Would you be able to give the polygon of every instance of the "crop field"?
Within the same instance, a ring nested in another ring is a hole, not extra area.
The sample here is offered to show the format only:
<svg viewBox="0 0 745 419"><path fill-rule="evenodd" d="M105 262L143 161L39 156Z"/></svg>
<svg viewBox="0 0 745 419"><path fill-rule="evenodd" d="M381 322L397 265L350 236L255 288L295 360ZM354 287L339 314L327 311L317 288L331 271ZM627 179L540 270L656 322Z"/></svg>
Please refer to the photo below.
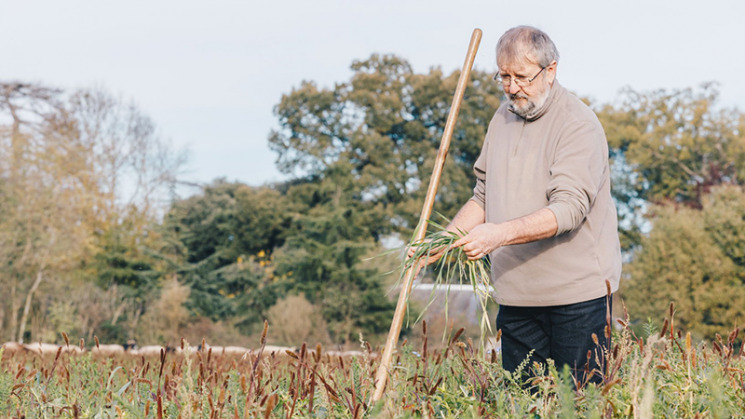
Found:
<svg viewBox="0 0 745 419"><path fill-rule="evenodd" d="M589 417L675 417L708 418L745 417L745 361L736 330L727 336L694 344L689 333L674 329L671 316L659 331L650 329L645 337L636 336L620 319L611 350L600 355L605 369L601 386L573 383L570 373L550 366L546 371L535 371L534 378L523 381L501 369L498 352L482 353L474 342L455 331L446 341L427 336L425 322L423 342L415 347L404 342L397 352L384 398L376 404L371 401L380 352L363 341L359 353L340 353L304 345L291 352L267 348L262 337L261 347L240 355L223 350L190 348L186 343L175 351L161 351L156 355L105 355L100 351L82 351L66 342L51 354L4 349L0 371L0 417L193 418L263 418L462 417Z"/></svg>

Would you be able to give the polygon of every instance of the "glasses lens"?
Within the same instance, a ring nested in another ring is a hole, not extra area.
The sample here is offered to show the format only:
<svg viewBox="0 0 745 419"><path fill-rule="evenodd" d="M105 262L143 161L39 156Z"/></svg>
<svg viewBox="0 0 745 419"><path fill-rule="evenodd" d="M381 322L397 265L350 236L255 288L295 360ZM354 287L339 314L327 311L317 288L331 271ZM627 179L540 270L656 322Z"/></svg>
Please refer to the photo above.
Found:
<svg viewBox="0 0 745 419"><path fill-rule="evenodd" d="M528 83L528 79L522 77L518 77L504 76L497 75L497 80L501 82L504 86L508 86L512 84L514 82L516 85L521 87L526 85Z"/></svg>

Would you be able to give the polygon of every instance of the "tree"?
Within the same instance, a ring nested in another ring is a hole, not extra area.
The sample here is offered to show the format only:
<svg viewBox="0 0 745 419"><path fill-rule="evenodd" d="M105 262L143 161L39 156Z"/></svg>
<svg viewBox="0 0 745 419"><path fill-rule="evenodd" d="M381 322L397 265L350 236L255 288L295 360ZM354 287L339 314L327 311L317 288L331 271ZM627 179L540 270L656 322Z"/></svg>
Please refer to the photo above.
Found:
<svg viewBox="0 0 745 419"><path fill-rule="evenodd" d="M151 121L133 105L128 105L101 90L82 90L67 94L59 90L36 85L13 82L0 84L0 176L3 192L3 218L0 223L3 264L0 270L0 286L11 302L3 312L3 329L8 338L23 340L35 293L41 290L49 280L81 280L80 272L86 270L90 273L91 262L106 246L100 239L126 219L129 233L141 246L148 241L147 232L162 205L163 192L169 190L182 159L159 138Z"/></svg>
<svg viewBox="0 0 745 419"><path fill-rule="evenodd" d="M275 275L280 278L285 293L301 293L307 300L321 308L325 322L329 325L329 331L333 340L340 343L354 341L359 331L369 335L376 335L384 332L393 313L393 305L385 296L379 271L362 265L363 257L382 252L382 248L376 244L374 232L378 225L371 224L362 203L349 198L340 185L333 186L325 182L309 182L293 185L287 192L288 198L303 210L293 214L293 224L285 244L274 252Z"/></svg>
<svg viewBox="0 0 745 419"><path fill-rule="evenodd" d="M284 246L274 252L275 274L285 278L291 293L300 292L312 303L321 306L333 339L346 342L354 339L357 331L373 334L385 332L394 308L384 295L379 272L361 264L362 256L382 252L381 240L392 235L409 236L416 224L438 149L459 73L445 75L437 68L418 75L404 59L390 55L373 55L368 60L353 62L351 79L326 90L306 81L281 99L275 109L281 128L270 135L269 143L277 153L279 170L296 177L281 188L302 212L293 215L293 227ZM450 216L471 196L474 183L472 166L479 153L488 124L500 102L501 92L489 73L473 71L439 188L436 210Z"/></svg>
<svg viewBox="0 0 745 419"><path fill-rule="evenodd" d="M381 312L388 315L392 307L385 297L375 271L361 267L361 256L376 246L371 231L375 228L364 211L357 210L361 205L327 182L297 181L271 187L251 187L237 183L218 181L204 188L202 194L175 202L165 219L166 226L183 246L185 265L178 271L192 289L188 305L196 315L208 317L213 321L229 321L245 334L255 332L280 298L293 294L303 294L322 314L334 337L342 341L352 339L358 331L378 333L385 321L381 321Z"/></svg>
<svg viewBox="0 0 745 419"><path fill-rule="evenodd" d="M238 324L243 332L249 333L255 325L260 325L266 310L276 302L278 286L269 265L272 252L284 242L292 211L288 211L286 200L279 192L268 187L254 188L238 183L229 183L219 180L210 185L206 186L201 194L174 202L164 221L164 227L180 245L181 257L184 262L177 271L192 289L188 305L195 315L208 317L214 321L229 319Z"/></svg>
<svg viewBox="0 0 745 419"><path fill-rule="evenodd" d="M658 319L665 311L670 302L675 302L677 324L702 338L712 338L716 332L722 334L745 322L745 213L745 193L741 187L721 186L712 189L702 200L702 210L679 205L663 205L653 207L654 223L649 235L643 238L633 261L626 266L627 277L622 283L622 292L630 313L639 323L648 318Z"/></svg>
<svg viewBox="0 0 745 419"><path fill-rule="evenodd" d="M620 182L636 186L624 189L628 196L653 203L675 202L694 208L701 208L703 197L712 187L723 184L740 184L745 178L745 115L734 109L720 109L715 105L719 94L714 83L706 83L698 89L663 90L641 93L628 89L623 92L623 100L619 108L606 104L598 114L607 132L609 144L615 157L623 159L629 170L620 171L627 178Z"/></svg>
<svg viewBox="0 0 745 419"><path fill-rule="evenodd" d="M140 324L140 329L137 335L141 342L155 343L174 346L179 345L179 340L182 336L183 327L188 323L189 313L185 306L190 292L190 288L178 282L177 277L173 276L166 280L160 291L160 295L146 311Z"/></svg>
<svg viewBox="0 0 745 419"><path fill-rule="evenodd" d="M445 77L440 69L431 69L427 74L416 74L405 60L391 55L374 55L367 60L355 62L352 66L354 73L348 82L337 84L331 89L320 89L312 82L305 82L281 99L275 110L280 122L280 129L272 133L269 140L271 147L278 152L278 166L283 172L319 182L341 185L340 192L363 204L366 213L373 221L373 236L377 239L393 232L404 232L408 235L415 226L434 162L459 74L455 72ZM470 196L473 185L472 165L479 154L487 126L499 103L500 93L490 74L474 71L462 106L438 194L438 211L451 216Z"/></svg>
<svg viewBox="0 0 745 419"><path fill-rule="evenodd" d="M300 346L304 341L310 345L319 343L324 345L335 344L330 339L327 325L323 318L319 308L307 301L304 297L296 295L290 295L281 299L267 311L267 320L271 328L269 335L269 343L290 346Z"/></svg>
<svg viewBox="0 0 745 419"><path fill-rule="evenodd" d="M629 89L624 91L620 106L605 105L598 114L607 132L613 163L614 193L619 209L622 243L633 261L625 266L626 278L623 283L622 292L633 319L641 323L648 317L657 319L671 301L675 301L679 321L702 337L731 328L733 319L741 315L737 305L741 303L742 271L733 253L738 251L738 243L726 222L737 223L738 217L723 212L727 201L733 209L739 208L734 188L721 188L728 185L741 185L745 175L745 116L736 109L723 109L717 106L718 92L714 83L707 83L697 89L663 90L641 93ZM731 295L731 301L720 301L722 295Z"/></svg>
<svg viewBox="0 0 745 419"><path fill-rule="evenodd" d="M3 180L3 218L0 222L0 230L4 236L0 252L5 260L2 266L3 287L8 300L6 337L20 341L24 339L33 296L47 276L57 276L57 272L69 269L70 265L85 250L81 239L86 229L79 224L81 207L75 180L61 163L66 151L50 134L51 120L62 110L59 91L43 87L12 83L0 85L0 110L8 123L0 132L1 176Z"/></svg>

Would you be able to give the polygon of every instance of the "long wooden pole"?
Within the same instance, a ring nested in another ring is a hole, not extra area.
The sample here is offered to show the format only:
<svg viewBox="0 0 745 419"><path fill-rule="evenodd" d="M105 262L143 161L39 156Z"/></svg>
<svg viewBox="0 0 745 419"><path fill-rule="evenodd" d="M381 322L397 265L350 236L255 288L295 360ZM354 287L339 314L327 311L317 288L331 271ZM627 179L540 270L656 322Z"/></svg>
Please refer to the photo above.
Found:
<svg viewBox="0 0 745 419"><path fill-rule="evenodd" d="M427 226L432 210L443 167L448 153L450 143L464 94L470 78L470 74L482 35L482 31L477 28L473 32L464 64L456 88L433 171L430 181L414 240L416 242L423 240L426 234ZM377 371L375 383L375 391L373 395L373 402L380 400L383 394L386 385L392 357L404 319L408 297L418 270L415 266L410 266L404 276L404 282L400 292L396 308L379 367Z"/></svg>

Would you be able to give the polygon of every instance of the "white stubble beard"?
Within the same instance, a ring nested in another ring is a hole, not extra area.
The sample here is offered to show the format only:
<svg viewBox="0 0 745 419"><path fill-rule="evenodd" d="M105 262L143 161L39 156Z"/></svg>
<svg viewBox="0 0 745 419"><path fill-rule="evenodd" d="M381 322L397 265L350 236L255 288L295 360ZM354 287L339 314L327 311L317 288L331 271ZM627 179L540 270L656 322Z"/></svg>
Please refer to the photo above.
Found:
<svg viewBox="0 0 745 419"><path fill-rule="evenodd" d="M510 105L513 112L525 119L528 119L533 116L535 111L541 108L545 103L548 98L550 91L550 86L548 86L542 94L534 100L531 99L522 93L511 94L507 94L510 101ZM516 102L517 98L523 98L528 102L523 106L518 106Z"/></svg>

